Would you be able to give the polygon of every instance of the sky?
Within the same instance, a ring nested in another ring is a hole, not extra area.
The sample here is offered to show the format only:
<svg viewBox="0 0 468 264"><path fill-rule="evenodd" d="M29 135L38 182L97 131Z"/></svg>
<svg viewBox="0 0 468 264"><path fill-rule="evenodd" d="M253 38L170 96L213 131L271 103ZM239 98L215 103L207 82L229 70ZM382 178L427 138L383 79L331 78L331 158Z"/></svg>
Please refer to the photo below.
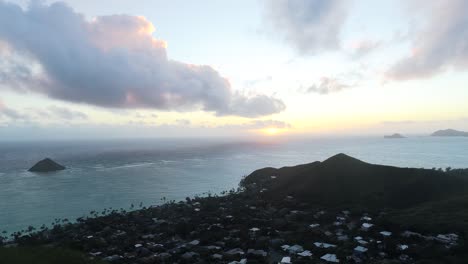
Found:
<svg viewBox="0 0 468 264"><path fill-rule="evenodd" d="M468 1L460 0L404 0L312 0L166 1L126 0L0 1L0 137L7 140L75 138L140 137L260 137L308 135L379 135L392 133L415 134L429 134L435 130L449 128L468 130L468 18L464 12L468 7Z"/></svg>

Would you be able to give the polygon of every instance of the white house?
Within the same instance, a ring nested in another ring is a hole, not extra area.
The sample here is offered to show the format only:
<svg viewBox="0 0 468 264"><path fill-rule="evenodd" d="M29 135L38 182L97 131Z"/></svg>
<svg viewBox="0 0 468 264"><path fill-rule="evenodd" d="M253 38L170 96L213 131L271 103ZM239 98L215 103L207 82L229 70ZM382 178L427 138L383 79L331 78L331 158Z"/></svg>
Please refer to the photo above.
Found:
<svg viewBox="0 0 468 264"><path fill-rule="evenodd" d="M385 237L388 237L392 235L392 232L387 231L384 231L380 232L381 235Z"/></svg>
<svg viewBox="0 0 468 264"><path fill-rule="evenodd" d="M435 237L435 239L438 241L444 243L456 243L458 239L458 235L456 234L440 234Z"/></svg>
<svg viewBox="0 0 468 264"><path fill-rule="evenodd" d="M363 223L362 226L362 230L366 231L370 229L370 228L374 226L373 224L369 223Z"/></svg>
<svg viewBox="0 0 468 264"><path fill-rule="evenodd" d="M368 251L368 249L364 247L360 246L358 246L354 248L354 252L360 254L362 254Z"/></svg>
<svg viewBox="0 0 468 264"><path fill-rule="evenodd" d="M400 244L398 246L397 244L397 249L401 251L403 251L409 248L409 246L408 245Z"/></svg>
<svg viewBox="0 0 468 264"><path fill-rule="evenodd" d="M320 224L316 223L312 224L310 224L309 227L311 228L315 228L320 226Z"/></svg>
<svg viewBox="0 0 468 264"><path fill-rule="evenodd" d="M339 259L336 258L338 257L334 254L326 254L322 256L321 259L324 260L328 262L339 263Z"/></svg>
<svg viewBox="0 0 468 264"><path fill-rule="evenodd" d="M362 218L361 216L361 221L372 221L372 218L367 216L363 216Z"/></svg>
<svg viewBox="0 0 468 264"><path fill-rule="evenodd" d="M319 248L333 248L337 246L335 245L321 242L315 242L314 245Z"/></svg>
<svg viewBox="0 0 468 264"><path fill-rule="evenodd" d="M312 256L312 253L308 250L306 250L304 251L296 254L303 257L308 257Z"/></svg>

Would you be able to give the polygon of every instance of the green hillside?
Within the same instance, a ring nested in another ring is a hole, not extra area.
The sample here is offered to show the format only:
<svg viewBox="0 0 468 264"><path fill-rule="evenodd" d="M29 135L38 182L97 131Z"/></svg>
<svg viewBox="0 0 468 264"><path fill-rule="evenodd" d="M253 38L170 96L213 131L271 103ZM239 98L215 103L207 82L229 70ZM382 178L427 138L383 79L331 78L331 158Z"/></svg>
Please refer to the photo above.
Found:
<svg viewBox="0 0 468 264"><path fill-rule="evenodd" d="M338 154L324 161L290 167L285 167L278 169L266 168L255 171L242 181L241 186L248 187L254 183L259 187L268 189L262 194L269 199L284 199L285 196L289 195L303 201L326 206L361 206L371 208L407 208L432 201L438 201L466 193L468 184L462 177L452 175L441 171L411 168L402 168L370 164L348 156L344 154ZM277 175L275 179L270 178Z"/></svg>

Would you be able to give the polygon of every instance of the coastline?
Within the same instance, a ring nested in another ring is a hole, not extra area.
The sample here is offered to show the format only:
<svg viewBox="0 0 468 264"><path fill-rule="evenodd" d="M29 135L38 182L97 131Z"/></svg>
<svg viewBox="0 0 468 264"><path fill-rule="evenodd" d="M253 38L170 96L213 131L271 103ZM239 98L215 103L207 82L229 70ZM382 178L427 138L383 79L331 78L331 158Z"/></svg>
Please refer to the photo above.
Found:
<svg viewBox="0 0 468 264"><path fill-rule="evenodd" d="M83 252L91 258L98 259L113 263L204 263L208 262L223 263L261 263L279 263L285 257L296 263L308 263L321 260L323 256L332 255L343 262L354 261L397 261L401 263L411 263L424 260L437 260L444 262L446 256L457 254L462 258L467 256L462 253L465 239L458 230L448 233L439 233L446 230L422 231L409 223L405 225L391 221L392 215L399 211L363 207L335 206L326 207L313 204L289 195L270 199L264 195L268 190L259 182L252 182L252 177L249 181L242 181L238 190L232 190L221 196L196 197L177 202L171 201L161 205L128 212L115 210L105 212L105 216L100 216L96 213L94 217L78 219L78 223L59 222L53 227L21 236L18 234L14 241L7 243L7 247L18 246L43 245L67 247ZM455 240L443 241L440 236L444 237L453 233L457 236ZM365 255L355 251L358 246L365 248ZM275 181L278 177L272 174L269 181Z"/></svg>

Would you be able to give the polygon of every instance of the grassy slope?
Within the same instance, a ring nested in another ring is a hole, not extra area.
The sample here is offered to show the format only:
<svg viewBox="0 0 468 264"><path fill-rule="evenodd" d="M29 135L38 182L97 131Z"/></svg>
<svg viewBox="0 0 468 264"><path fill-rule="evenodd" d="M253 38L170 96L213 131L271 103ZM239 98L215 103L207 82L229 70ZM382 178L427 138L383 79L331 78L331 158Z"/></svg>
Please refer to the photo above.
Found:
<svg viewBox="0 0 468 264"><path fill-rule="evenodd" d="M0 264L70 264L103 264L104 262L94 260L90 260L87 256L79 252L67 249L46 247L15 247L11 248L0 248Z"/></svg>

